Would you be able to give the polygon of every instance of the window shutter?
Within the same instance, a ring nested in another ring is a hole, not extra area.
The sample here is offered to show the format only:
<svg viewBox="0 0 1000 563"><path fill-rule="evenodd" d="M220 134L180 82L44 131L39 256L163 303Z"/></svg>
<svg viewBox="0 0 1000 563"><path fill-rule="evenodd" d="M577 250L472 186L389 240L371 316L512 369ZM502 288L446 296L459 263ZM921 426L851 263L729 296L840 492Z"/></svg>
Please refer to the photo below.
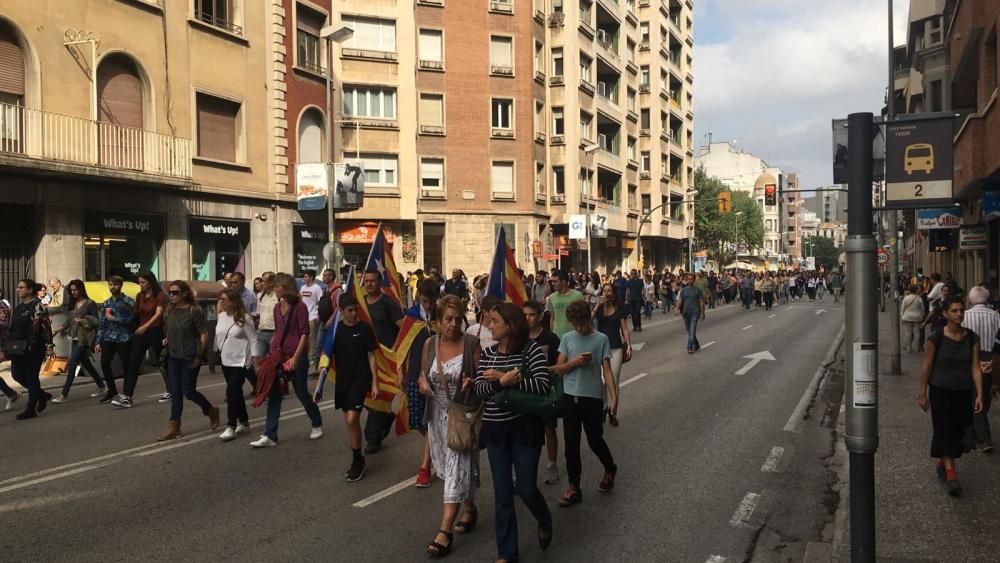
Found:
<svg viewBox="0 0 1000 563"><path fill-rule="evenodd" d="M492 164L491 177L491 181L492 191L496 193L513 193L513 163L507 162L497 162Z"/></svg>
<svg viewBox="0 0 1000 563"><path fill-rule="evenodd" d="M137 71L133 62L125 57L111 57L100 64L98 75L99 120L108 123L141 129L143 125L143 112L142 87Z"/></svg>
<svg viewBox="0 0 1000 563"><path fill-rule="evenodd" d="M423 187L431 189L435 188L439 188L443 186L443 161L435 159L426 159L421 161L421 175Z"/></svg>
<svg viewBox="0 0 1000 563"><path fill-rule="evenodd" d="M419 56L420 60L442 62L442 36L441 32L433 30L421 30L419 38Z"/></svg>
<svg viewBox="0 0 1000 563"><path fill-rule="evenodd" d="M439 127L443 126L443 100L442 96L436 95L422 95L420 98L420 122L422 125L435 126Z"/></svg>
<svg viewBox="0 0 1000 563"><path fill-rule="evenodd" d="M203 157L232 162L236 162L236 118L239 105L230 101L203 94L198 94L197 114L198 124L198 154Z"/></svg>
<svg viewBox="0 0 1000 563"><path fill-rule="evenodd" d="M512 66L511 55L511 40L508 38L492 37L490 43L490 61L493 66L499 66L508 67Z"/></svg>
<svg viewBox="0 0 1000 563"><path fill-rule="evenodd" d="M11 31L0 26L0 92L21 96L25 94L25 79L24 58L22 50Z"/></svg>

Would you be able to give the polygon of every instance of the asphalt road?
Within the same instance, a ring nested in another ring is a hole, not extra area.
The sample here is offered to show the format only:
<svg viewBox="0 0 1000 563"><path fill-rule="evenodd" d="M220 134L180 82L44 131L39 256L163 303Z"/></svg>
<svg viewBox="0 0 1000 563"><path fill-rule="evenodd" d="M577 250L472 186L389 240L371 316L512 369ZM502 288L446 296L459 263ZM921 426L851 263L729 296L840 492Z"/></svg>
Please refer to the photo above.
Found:
<svg viewBox="0 0 1000 563"><path fill-rule="evenodd" d="M326 434L320 441L307 440L309 424L294 399L286 401L279 448L252 450L247 443L262 429L263 409L251 410L253 432L232 443L220 443L196 407L186 403L183 440L159 445L154 438L164 431L169 408L148 397L161 391L158 375L141 379L135 409L117 410L88 398L92 386L77 386L67 404L53 405L38 419L18 423L12 413L0 413L0 561L234 560L247 561L419 561L438 526L441 507L441 482L426 490L407 486L417 471L421 444L416 434L388 440L386 450L369 458L367 477L359 483L344 483L343 474L351 460L340 417L330 401L322 404ZM540 485L555 515L555 540L543 555L534 539L534 522L518 502L522 560L575 561L741 561L751 559L792 559L801 556L801 543L818 538L828 518L824 497L830 481L823 461L830 449L831 431L808 406L809 386L843 325L843 305L828 301L748 311L730 305L710 312L698 331L703 351L687 355L682 321L658 313L632 341L642 346L624 370L619 426L605 433L620 469L615 490L606 496L595 491L602 472L594 456L584 447L583 504L564 510L555 504L566 484ZM479 528L469 536L457 536L451 561L492 561L495 555L491 481L484 453ZM224 408L221 376L204 374L200 382L204 394ZM767 351L772 355L738 376L753 354Z"/></svg>

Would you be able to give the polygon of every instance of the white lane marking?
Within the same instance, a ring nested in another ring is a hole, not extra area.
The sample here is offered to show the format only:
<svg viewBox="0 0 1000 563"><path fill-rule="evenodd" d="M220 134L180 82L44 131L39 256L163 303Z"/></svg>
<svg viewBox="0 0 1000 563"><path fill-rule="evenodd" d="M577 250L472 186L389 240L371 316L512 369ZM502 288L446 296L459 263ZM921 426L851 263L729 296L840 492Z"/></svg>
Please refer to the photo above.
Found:
<svg viewBox="0 0 1000 563"><path fill-rule="evenodd" d="M750 325L743 327L741 330L745 331L751 328L753 328L754 325Z"/></svg>
<svg viewBox="0 0 1000 563"><path fill-rule="evenodd" d="M772 314L767 318L775 318L776 316L776 314Z"/></svg>
<svg viewBox="0 0 1000 563"><path fill-rule="evenodd" d="M760 500L761 495L757 493L748 492L742 500L730 520L730 524L735 527L743 527L747 526L750 519Z"/></svg>
<svg viewBox="0 0 1000 563"><path fill-rule="evenodd" d="M213 439L217 436L218 431L207 430L190 435L184 438L179 442L169 442L165 443L157 442L129 449L82 461L7 479L0 482L0 494L64 478L121 462L131 457L141 457L163 452ZM302 407L285 412L281 417L282 421L303 416L307 413ZM259 424L266 420L266 416L250 420L251 424ZM320 411L335 408L335 403L331 403L319 407Z"/></svg>
<svg viewBox="0 0 1000 563"><path fill-rule="evenodd" d="M643 348L645 344L645 342L639 342L641 343L636 343L632 345L632 348L633 352L641 351Z"/></svg>
<svg viewBox="0 0 1000 563"><path fill-rule="evenodd" d="M412 476L384 490L359 501L351 505L358 508L364 508L414 485L417 475Z"/></svg>
<svg viewBox="0 0 1000 563"><path fill-rule="evenodd" d="M649 374L644 372L635 376L620 383L619 387L624 387L649 375Z"/></svg>
<svg viewBox="0 0 1000 563"><path fill-rule="evenodd" d="M815 312L815 315L819 315L829 312L825 309L820 309Z"/></svg>
<svg viewBox="0 0 1000 563"><path fill-rule="evenodd" d="M727 559L725 557L718 555L711 555L707 560L706 558L706 563L726 563Z"/></svg>
<svg viewBox="0 0 1000 563"><path fill-rule="evenodd" d="M819 385L823 378L827 366L832 363L836 353L836 351L843 339L846 327L842 327L837 336L833 341L826 356L820 366L817 368L811 381L784 427L784 431L792 432L796 433L800 431L800 427L806 412L813 398L817 393Z"/></svg>
<svg viewBox="0 0 1000 563"><path fill-rule="evenodd" d="M761 468L761 472L775 472L778 464L785 451L783 447L774 446L771 450L767 458Z"/></svg>
<svg viewBox="0 0 1000 563"><path fill-rule="evenodd" d="M226 382L219 382L217 383L211 384L197 387L199 388L196 388L200 391L204 389L221 386L226 385ZM147 398L157 398L163 395L163 393L156 393L158 394L148 395Z"/></svg>
<svg viewBox="0 0 1000 563"><path fill-rule="evenodd" d="M716 344L716 341L711 341L701 346L702 349L704 349Z"/></svg>
<svg viewBox="0 0 1000 563"><path fill-rule="evenodd" d="M751 360L744 365L744 366L734 373L734 375L744 375L753 369L758 364L762 361L775 361L775 359L768 349L764 351L743 356L742 357Z"/></svg>
<svg viewBox="0 0 1000 563"><path fill-rule="evenodd" d="M48 505L63 503L90 497L97 495L98 491L88 491L86 492L77 492L65 494L58 494L38 497L27 500L17 501L0 505L0 514L40 507Z"/></svg>

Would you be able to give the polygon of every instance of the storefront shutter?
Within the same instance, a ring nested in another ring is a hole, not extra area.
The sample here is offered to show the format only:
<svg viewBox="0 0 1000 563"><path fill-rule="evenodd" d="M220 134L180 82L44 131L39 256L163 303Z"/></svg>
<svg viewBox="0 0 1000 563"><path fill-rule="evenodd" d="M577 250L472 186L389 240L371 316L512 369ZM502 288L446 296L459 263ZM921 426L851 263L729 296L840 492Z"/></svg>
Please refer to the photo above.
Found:
<svg viewBox="0 0 1000 563"><path fill-rule="evenodd" d="M108 123L141 129L143 125L143 114L142 85L133 62L125 57L116 56L107 59L100 65L98 74L99 120Z"/></svg>
<svg viewBox="0 0 1000 563"><path fill-rule="evenodd" d="M239 107L237 103L203 94L198 94L197 99L198 139L198 154L203 157L232 162L236 161L236 118Z"/></svg>
<svg viewBox="0 0 1000 563"><path fill-rule="evenodd" d="M25 80L24 57L22 50L13 33L8 29L0 26L0 92L22 97L25 92Z"/></svg>

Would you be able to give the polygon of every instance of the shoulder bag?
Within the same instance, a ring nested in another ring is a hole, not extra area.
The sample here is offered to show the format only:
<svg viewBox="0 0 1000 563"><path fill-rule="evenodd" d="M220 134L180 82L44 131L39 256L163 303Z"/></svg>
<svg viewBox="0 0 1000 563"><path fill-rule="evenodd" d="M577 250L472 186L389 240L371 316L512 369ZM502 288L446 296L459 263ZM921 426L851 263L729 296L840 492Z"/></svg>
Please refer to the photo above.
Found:
<svg viewBox="0 0 1000 563"><path fill-rule="evenodd" d="M481 403L473 405L458 400L462 380L469 376L465 373L466 359L463 355L462 369L459 386L454 395L450 394L443 364L440 359L439 350L435 349L435 358L438 368L438 378L448 401L448 409L447 446L454 451L463 453L473 451L478 445L478 437L482 422L483 407ZM467 354L470 350L463 340L463 354ZM434 343L437 349L441 343L439 339Z"/></svg>
<svg viewBox="0 0 1000 563"><path fill-rule="evenodd" d="M499 409L508 411L516 414L544 416L558 416L560 412L560 405L563 392L563 377L557 374L549 373L550 386L548 393L543 395L535 394L517 387L504 388L494 396L494 402ZM529 372L527 348L522 352L523 360L520 369L523 375Z"/></svg>

